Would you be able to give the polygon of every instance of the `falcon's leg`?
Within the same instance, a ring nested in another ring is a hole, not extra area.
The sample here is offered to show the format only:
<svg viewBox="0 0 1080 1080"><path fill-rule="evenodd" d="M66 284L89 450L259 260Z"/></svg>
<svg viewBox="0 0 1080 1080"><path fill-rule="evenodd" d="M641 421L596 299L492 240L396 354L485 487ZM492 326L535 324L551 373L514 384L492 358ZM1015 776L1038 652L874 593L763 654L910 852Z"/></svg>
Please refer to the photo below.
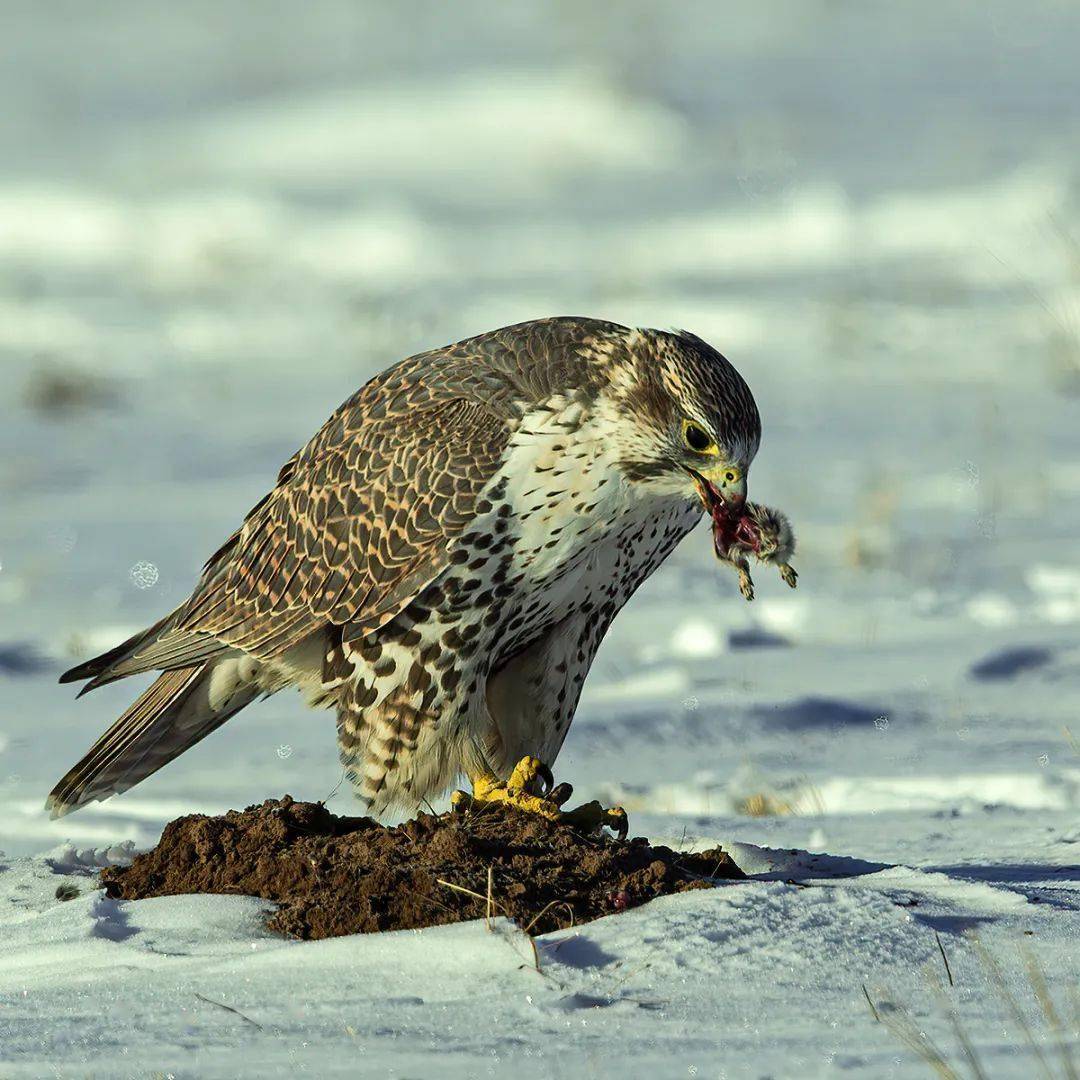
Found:
<svg viewBox="0 0 1080 1080"><path fill-rule="evenodd" d="M487 676L483 700L476 709L471 745L461 763L473 786L473 794L455 793L455 804L463 809L474 803L503 802L589 832L608 827L624 838L628 827L626 813L620 808L606 809L595 801L566 812L562 808L573 792L569 784L552 785L552 773L545 763L555 761L572 720L584 679L600 642L617 609L613 605L597 611L588 605L557 623L515 655L507 658Z"/></svg>
<svg viewBox="0 0 1080 1080"><path fill-rule="evenodd" d="M455 792L454 801L457 805L466 799L472 802L507 803L525 811L534 812L553 819L559 816L558 805L545 796L553 787L552 773L535 757L526 757L517 763L508 781L501 781L486 772L470 778L473 790L472 795L468 796L463 792Z"/></svg>
<svg viewBox="0 0 1080 1080"><path fill-rule="evenodd" d="M625 811L618 807L607 809L595 800L569 811L562 811L561 806L573 793L569 783L552 787L552 773L539 759L530 756L520 760L507 781L500 781L486 772L470 777L473 788L471 795L461 791L455 792L451 798L456 809L465 810L475 804L494 803L505 803L525 812L535 813L554 821L560 821L586 832L593 832L605 827L611 828L621 840L626 837L628 821Z"/></svg>

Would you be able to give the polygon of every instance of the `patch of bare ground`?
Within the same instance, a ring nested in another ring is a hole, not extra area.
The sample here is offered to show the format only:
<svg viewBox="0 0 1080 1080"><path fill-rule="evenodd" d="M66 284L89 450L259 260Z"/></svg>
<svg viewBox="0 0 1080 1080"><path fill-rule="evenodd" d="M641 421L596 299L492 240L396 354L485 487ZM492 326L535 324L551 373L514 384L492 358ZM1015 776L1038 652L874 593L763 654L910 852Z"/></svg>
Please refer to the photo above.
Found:
<svg viewBox="0 0 1080 1080"><path fill-rule="evenodd" d="M297 802L287 796L217 817L190 815L169 823L156 847L136 857L131 866L105 868L101 877L110 896L132 900L155 896L197 893L248 894L276 902L278 908L268 919L268 929L297 938L310 939L438 925L496 915L508 916L529 933L545 933L632 908L660 896L711 886L716 880L745 877L721 848L691 854L651 845L643 837L622 841L606 836L584 836L565 824L496 804L438 816L426 814L399 826L386 827L368 818L337 817L319 803Z"/></svg>

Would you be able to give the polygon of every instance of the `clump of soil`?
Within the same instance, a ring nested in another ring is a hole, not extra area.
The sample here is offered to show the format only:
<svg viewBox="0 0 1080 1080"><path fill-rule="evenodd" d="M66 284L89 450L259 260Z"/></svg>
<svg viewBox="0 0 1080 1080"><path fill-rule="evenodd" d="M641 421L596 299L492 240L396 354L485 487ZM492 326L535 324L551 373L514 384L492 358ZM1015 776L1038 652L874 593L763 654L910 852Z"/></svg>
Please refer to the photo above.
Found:
<svg viewBox="0 0 1080 1080"><path fill-rule="evenodd" d="M695 854L681 854L638 838L625 841L579 834L567 825L496 804L445 815L424 815L397 827L385 827L369 818L336 817L321 804L295 801L289 796L216 817L192 814L169 823L155 849L136 857L130 867L108 867L101 874L109 896L127 899L190 893L248 894L271 900L280 905L266 923L271 930L302 939L430 926L494 915L507 915L530 933L545 933L643 904L657 896L709 887L715 879L745 877L728 855L719 848Z"/></svg>

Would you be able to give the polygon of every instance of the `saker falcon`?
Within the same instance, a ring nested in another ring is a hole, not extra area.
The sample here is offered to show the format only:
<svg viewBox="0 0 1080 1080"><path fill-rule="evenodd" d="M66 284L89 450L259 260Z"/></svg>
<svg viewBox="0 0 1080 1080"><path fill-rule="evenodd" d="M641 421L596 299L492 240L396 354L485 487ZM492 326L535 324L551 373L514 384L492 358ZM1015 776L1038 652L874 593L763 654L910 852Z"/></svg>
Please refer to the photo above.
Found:
<svg viewBox="0 0 1080 1080"><path fill-rule="evenodd" d="M732 364L692 333L634 329L593 319L561 317L518 324L405 359L376 376L338 409L315 436L282 467L275 486L207 563L191 597L149 629L63 675L61 681L89 680L83 692L140 672L162 673L55 787L46 803L56 817L130 788L197 743L258 697L297 685L314 704L336 709L340 759L359 799L375 814L393 806L410 811L444 792L463 774L472 782L472 799L502 801L590 827L606 824L625 833L625 814L593 804L564 813L569 784L552 789L551 772L599 645L620 608L708 511L721 557L737 535L744 549L756 550L746 503L747 473L760 443L760 417L751 392Z"/></svg>

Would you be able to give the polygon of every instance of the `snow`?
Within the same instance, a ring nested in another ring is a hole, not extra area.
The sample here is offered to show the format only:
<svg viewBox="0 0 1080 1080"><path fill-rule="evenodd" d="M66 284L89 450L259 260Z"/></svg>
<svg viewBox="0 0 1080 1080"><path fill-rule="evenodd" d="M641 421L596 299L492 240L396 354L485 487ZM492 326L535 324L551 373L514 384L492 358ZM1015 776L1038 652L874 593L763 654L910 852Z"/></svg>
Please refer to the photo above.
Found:
<svg viewBox="0 0 1080 1080"><path fill-rule="evenodd" d="M978 944L999 965L1040 1049L1057 1068L1055 1036L1030 983L1028 949L1068 1019L1080 938L1080 461L1075 396L1080 385L1080 172L1072 149L1080 132L1079 17L1068 5L862 8L761 6L719 21L710 5L632 4L617 22L603 5L461 4L405 20L397 6L324 1L288 10L155 3L44 15L30 6L6 11L0 135L0 789L0 1074L11 1075L335 1076L920 1077L931 1071L871 1015L910 1016L964 1075L952 1010L989 1077L1028 1078L1039 1067ZM504 922L308 944L277 940L262 930L262 902L240 897L175 897L124 905L93 889L94 870L153 843L167 820L290 794L354 812L336 764L332 719L283 694L253 707L132 793L52 823L41 809L47 789L132 697L131 685L110 686L79 702L54 680L68 664L119 641L185 596L203 561L327 413L374 371L406 353L552 312L692 329L725 350L754 387L766 429L750 492L791 515L800 540L797 593L761 568L748 606L698 530L629 604L605 641L556 771L583 798L620 798L637 832L679 847L724 843L752 880L688 894L530 943Z"/></svg>
<svg viewBox="0 0 1080 1080"><path fill-rule="evenodd" d="M733 855L756 875L752 881L658 900L644 908L537 939L535 952L527 937L505 920L308 943L273 938L261 928L265 904L252 898L184 896L127 904L105 898L67 856L52 868L40 860L18 860L4 875L3 1022L7 1076L36 1076L49 1060L66 1075L88 1075L105 1062L128 1075L223 1076L284 1070L351 1076L359 1068L399 1075L484 1076L510 1067L526 1076L573 1076L588 1061L604 1076L615 1066L631 1077L784 1075L789 1067L815 1077L839 1069L870 1075L921 1075L871 1019L862 987L878 1002L895 1001L910 1009L941 1043L947 1018L935 1005L929 972L944 980L934 931L939 930L957 986L952 1003L990 1069L1022 1076L1028 1064L1004 1031L993 984L960 929L977 925L982 944L1007 955L1011 937L1026 931L1052 985L1067 975L1074 958L1059 926L1063 911L1050 903L1038 908L1019 890L956 873L732 844ZM77 898L59 904L52 896L58 882L81 890ZM1031 874L1044 883L1046 867Z"/></svg>

